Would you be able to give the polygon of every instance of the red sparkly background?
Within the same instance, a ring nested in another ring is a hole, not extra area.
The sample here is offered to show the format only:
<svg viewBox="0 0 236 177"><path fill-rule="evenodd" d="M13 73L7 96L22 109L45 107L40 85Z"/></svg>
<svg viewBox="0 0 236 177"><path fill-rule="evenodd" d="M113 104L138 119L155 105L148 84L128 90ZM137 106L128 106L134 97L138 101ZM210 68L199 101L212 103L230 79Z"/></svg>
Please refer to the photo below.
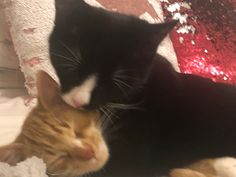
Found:
<svg viewBox="0 0 236 177"><path fill-rule="evenodd" d="M172 39L179 63L180 70L185 73L189 73L211 78L215 81L236 84L236 0L188 0L184 1L190 4L191 9L181 8L179 13L188 14L188 24L193 26L196 30L195 33L182 34L175 31L171 34ZM162 3L166 18L171 18L171 13L166 10L167 3ZM169 0L169 3L180 2L184 2L178 0ZM182 37L183 43L179 42Z"/></svg>
<svg viewBox="0 0 236 177"><path fill-rule="evenodd" d="M236 0L160 0L163 8L166 20L172 19L175 14L187 16L186 21L183 23L178 25L171 35L171 37L177 56L179 65L181 72L194 74L210 78L217 82L223 82L236 85ZM152 17L158 18L154 10L148 1L149 0L97 0L108 9L139 16L145 12L147 12L152 15ZM180 4L182 3L186 4L176 11L167 10L169 6L176 3ZM192 27L188 33L184 33L178 32L178 29L184 26Z"/></svg>

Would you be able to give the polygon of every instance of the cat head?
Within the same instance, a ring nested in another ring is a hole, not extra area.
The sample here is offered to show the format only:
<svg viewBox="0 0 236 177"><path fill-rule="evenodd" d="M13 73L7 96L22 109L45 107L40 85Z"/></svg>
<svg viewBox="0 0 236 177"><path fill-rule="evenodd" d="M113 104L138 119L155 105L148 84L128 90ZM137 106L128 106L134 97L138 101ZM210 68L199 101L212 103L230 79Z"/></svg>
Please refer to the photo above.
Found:
<svg viewBox="0 0 236 177"><path fill-rule="evenodd" d="M110 12L103 9L92 7L87 4L82 0L55 0L56 8L56 15L55 26L50 38L50 58L60 80L65 101L72 106L77 107L96 108L109 102L119 102L142 87L147 79L150 68L158 46L163 39L173 28L176 24L176 21L167 23L157 24L150 24L133 16Z"/></svg>
<svg viewBox="0 0 236 177"><path fill-rule="evenodd" d="M53 79L44 72L39 72L37 84L38 92L38 104L27 117L25 121L20 134L17 138L14 143L0 148L0 161L6 162L13 165L20 161L32 156L36 156L43 159L47 166L48 174L51 175L56 174L61 177L68 176L76 176L84 174L88 172L96 171L103 167L106 162L107 162L109 155L108 149L102 135L99 114L97 111L86 111L78 110L65 103L62 99L59 87Z"/></svg>

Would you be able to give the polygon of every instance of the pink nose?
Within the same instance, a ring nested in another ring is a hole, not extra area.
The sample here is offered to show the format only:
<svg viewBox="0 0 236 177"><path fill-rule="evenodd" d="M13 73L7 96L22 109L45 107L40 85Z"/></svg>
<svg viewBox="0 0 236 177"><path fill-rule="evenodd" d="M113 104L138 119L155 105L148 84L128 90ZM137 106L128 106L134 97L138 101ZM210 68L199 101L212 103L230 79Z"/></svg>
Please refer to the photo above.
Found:
<svg viewBox="0 0 236 177"><path fill-rule="evenodd" d="M75 99L74 98L73 103L76 108L79 108L83 106L81 102L77 99Z"/></svg>
<svg viewBox="0 0 236 177"><path fill-rule="evenodd" d="M81 149L80 150L80 155L79 155L81 159L87 161L92 159L95 158L95 153L92 147L90 146L86 146L85 148Z"/></svg>

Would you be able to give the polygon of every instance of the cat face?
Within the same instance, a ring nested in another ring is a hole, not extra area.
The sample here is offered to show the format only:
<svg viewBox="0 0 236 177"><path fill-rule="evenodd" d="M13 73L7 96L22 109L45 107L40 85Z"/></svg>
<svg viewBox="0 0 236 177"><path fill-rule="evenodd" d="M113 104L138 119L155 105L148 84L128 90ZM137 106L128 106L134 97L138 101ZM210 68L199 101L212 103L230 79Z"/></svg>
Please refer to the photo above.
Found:
<svg viewBox="0 0 236 177"><path fill-rule="evenodd" d="M161 24L150 24L135 17L116 13L110 12L90 6L81 0L72 0L66 1L60 0L56 0L56 15L55 26L50 38L50 54L51 60L60 80L65 101L72 106L77 107L96 108L110 102L117 103L124 99L128 96L142 88L148 76L152 61L157 49L158 45L170 30L175 26L176 22Z"/></svg>
<svg viewBox="0 0 236 177"><path fill-rule="evenodd" d="M4 161L13 164L32 156L36 156L43 159L47 166L48 175L56 174L61 177L67 176L72 177L99 170L107 162L109 155L108 149L102 135L99 114L97 111L84 111L78 110L68 105L62 100L58 86L46 73L42 72L39 74L37 86L39 94L38 99L38 105L34 108L25 121L20 134L13 144L0 148L0 161Z"/></svg>

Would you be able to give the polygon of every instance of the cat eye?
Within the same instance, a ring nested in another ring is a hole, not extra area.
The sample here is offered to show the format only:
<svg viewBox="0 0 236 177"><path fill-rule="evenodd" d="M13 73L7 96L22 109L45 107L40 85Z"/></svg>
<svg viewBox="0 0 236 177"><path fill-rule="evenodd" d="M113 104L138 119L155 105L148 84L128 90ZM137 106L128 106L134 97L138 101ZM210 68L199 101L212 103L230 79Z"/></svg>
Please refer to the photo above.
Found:
<svg viewBox="0 0 236 177"><path fill-rule="evenodd" d="M77 131L78 132L75 132L77 138L83 138L84 136L82 133Z"/></svg>

